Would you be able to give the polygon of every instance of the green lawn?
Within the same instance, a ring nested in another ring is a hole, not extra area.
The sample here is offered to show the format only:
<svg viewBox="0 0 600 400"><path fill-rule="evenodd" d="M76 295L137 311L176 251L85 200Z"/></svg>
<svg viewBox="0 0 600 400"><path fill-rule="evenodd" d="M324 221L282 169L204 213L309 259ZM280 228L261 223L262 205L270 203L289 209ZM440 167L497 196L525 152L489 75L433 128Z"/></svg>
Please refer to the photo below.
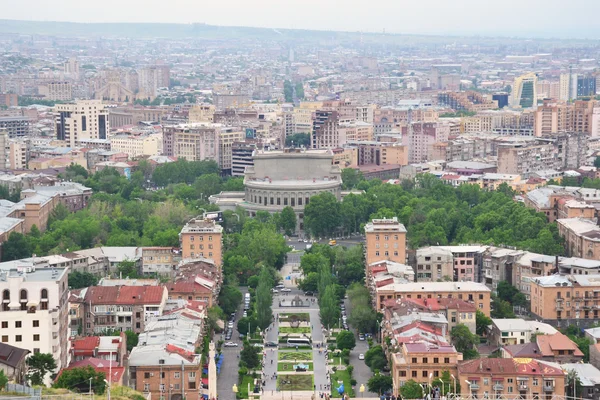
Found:
<svg viewBox="0 0 600 400"><path fill-rule="evenodd" d="M278 359L283 361L306 360L312 360L312 352L306 351L279 351L278 354Z"/></svg>
<svg viewBox="0 0 600 400"><path fill-rule="evenodd" d="M331 391L331 398L340 398L343 396L338 393L337 389L340 385L337 381L344 381L344 386L345 392L349 394L350 397L354 397L354 392L350 384L350 376L346 370L341 370L343 371L337 370L333 375L331 380L332 384Z"/></svg>
<svg viewBox="0 0 600 400"><path fill-rule="evenodd" d="M238 393L241 399L247 399L248 397L248 382L250 385L250 391L252 391L254 387L254 379L251 375L247 375L242 378L242 380L240 384L239 382L238 389Z"/></svg>
<svg viewBox="0 0 600 400"><path fill-rule="evenodd" d="M314 387L314 382L313 375L280 375L277 379L277 385L280 391L313 391Z"/></svg>
<svg viewBox="0 0 600 400"><path fill-rule="evenodd" d="M290 327L280 327L279 329L279 333L282 334L287 334L291 333L296 334L310 334L311 332L311 328L309 327L296 327L298 328Z"/></svg>
<svg viewBox="0 0 600 400"><path fill-rule="evenodd" d="M277 370L281 372L292 372L294 371L293 366L298 363L288 362L280 362L279 364L278 362ZM313 363L311 362L309 363L302 363L309 366L308 371L313 371Z"/></svg>

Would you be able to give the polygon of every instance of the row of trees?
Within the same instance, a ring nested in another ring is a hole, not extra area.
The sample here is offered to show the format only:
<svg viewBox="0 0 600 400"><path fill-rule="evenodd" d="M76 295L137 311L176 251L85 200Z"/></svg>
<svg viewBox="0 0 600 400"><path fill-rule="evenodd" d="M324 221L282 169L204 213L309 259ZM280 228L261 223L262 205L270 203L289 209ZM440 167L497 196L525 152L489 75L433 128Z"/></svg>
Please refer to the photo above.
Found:
<svg viewBox="0 0 600 400"><path fill-rule="evenodd" d="M418 176L418 187L411 181L405 181L400 185L383 184L377 180L366 181L354 173L343 170L347 185L354 184L353 188L364 190L365 194L349 194L340 203L332 193L325 193L312 197L310 203L305 207L304 226L314 237L325 237L359 231L364 224L374 218L397 217L408 228L408 243L413 249L429 245L443 245L459 243L477 243L514 246L530 251L551 255L563 254L564 248L555 223L548 223L544 214L538 213L513 200L514 192L505 184L495 191L486 191L475 185L464 185L454 188L427 174Z"/></svg>
<svg viewBox="0 0 600 400"><path fill-rule="evenodd" d="M378 319L382 316L374 312L372 307L370 294L367 288L363 285L359 283L353 283L347 290L347 295L350 302L350 309L349 320L350 324L360 332L367 333L376 333L378 324Z"/></svg>

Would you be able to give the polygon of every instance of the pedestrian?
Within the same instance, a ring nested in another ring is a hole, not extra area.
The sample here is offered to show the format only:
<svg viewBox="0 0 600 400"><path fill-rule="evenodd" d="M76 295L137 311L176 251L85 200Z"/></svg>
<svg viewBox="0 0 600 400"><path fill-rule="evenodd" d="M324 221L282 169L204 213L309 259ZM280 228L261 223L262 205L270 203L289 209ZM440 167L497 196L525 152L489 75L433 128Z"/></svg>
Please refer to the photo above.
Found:
<svg viewBox="0 0 600 400"><path fill-rule="evenodd" d="M273 364L273 360L271 358L271 364Z"/></svg>

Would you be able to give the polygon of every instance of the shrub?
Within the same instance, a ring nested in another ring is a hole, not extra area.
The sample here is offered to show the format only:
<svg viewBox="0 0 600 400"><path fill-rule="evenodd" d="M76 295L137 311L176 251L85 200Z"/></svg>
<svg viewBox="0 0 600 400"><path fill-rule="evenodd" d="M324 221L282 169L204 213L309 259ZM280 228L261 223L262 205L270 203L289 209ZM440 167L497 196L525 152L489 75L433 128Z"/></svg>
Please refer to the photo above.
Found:
<svg viewBox="0 0 600 400"><path fill-rule="evenodd" d="M245 377L248 373L248 369L245 366L241 366L238 372L238 374L240 377L241 379L244 375Z"/></svg>
<svg viewBox="0 0 600 400"><path fill-rule="evenodd" d="M357 384L357 380L353 378L350 380L351 387L352 386L356 386Z"/></svg>
<svg viewBox="0 0 600 400"><path fill-rule="evenodd" d="M352 365L348 365L348 368L347 366L346 370L348 373L351 378L353 374L353 371L354 367Z"/></svg>

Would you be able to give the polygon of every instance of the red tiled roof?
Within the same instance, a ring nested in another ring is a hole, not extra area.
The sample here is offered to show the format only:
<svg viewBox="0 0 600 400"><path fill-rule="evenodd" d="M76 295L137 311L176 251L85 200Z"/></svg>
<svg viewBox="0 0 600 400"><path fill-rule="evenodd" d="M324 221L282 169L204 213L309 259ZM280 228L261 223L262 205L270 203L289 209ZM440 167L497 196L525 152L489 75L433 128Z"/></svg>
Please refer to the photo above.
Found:
<svg viewBox="0 0 600 400"><path fill-rule="evenodd" d="M165 290L164 286L114 286L110 287L94 286L88 288L85 298L86 303L111 305L124 304L160 304Z"/></svg>
<svg viewBox="0 0 600 400"><path fill-rule="evenodd" d="M193 360L195 356L193 352L187 351L181 348L171 344L167 344L166 349L166 351L170 353L174 353L178 354L184 358L188 360Z"/></svg>
<svg viewBox="0 0 600 400"><path fill-rule="evenodd" d="M487 375L507 374L512 375L518 374L523 375L564 376L564 372L560 369L538 360L527 358L522 358L502 359L496 358L492 359L484 358L466 361L458 365L459 374L475 374L477 373Z"/></svg>
<svg viewBox="0 0 600 400"><path fill-rule="evenodd" d="M565 335L559 332L552 335L538 335L536 338L536 342L543 356L554 356L554 351L564 350L568 351L570 350L574 351L575 356L583 357L584 356L575 343Z"/></svg>
<svg viewBox="0 0 600 400"><path fill-rule="evenodd" d="M76 355L81 355L89 353L93 354L93 352L98 346L100 342L100 337L94 336L85 337L73 340L72 343L72 347Z"/></svg>
<svg viewBox="0 0 600 400"><path fill-rule="evenodd" d="M72 369L77 368L83 368L89 366L91 366L95 371L104 373L108 379L109 375L112 374L111 379L113 384L121 382L122 377L125 371L125 367L120 367L117 362L112 361L112 366L110 366L111 361L94 358L86 358L86 359L79 361L71 363L68 368L61 369L61 370L56 379L61 375L63 371Z"/></svg>
<svg viewBox="0 0 600 400"><path fill-rule="evenodd" d="M175 282L170 282L165 285L169 292L188 293L213 293L210 289L193 281L179 281Z"/></svg>

